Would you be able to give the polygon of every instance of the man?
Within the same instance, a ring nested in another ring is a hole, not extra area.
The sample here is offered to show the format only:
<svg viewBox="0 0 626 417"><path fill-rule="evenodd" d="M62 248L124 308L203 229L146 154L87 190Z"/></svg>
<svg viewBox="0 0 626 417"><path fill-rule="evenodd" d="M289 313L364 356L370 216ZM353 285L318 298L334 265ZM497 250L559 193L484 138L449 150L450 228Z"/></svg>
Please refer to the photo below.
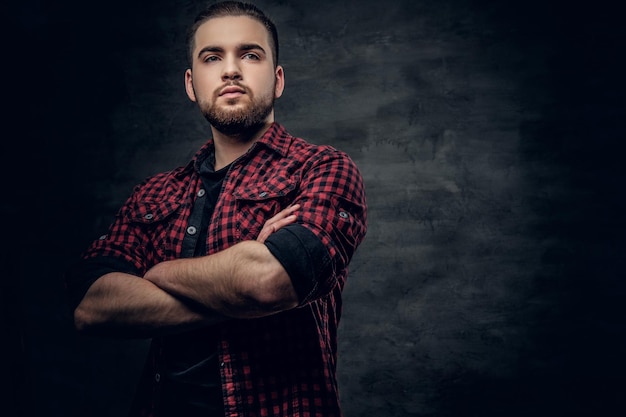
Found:
<svg viewBox="0 0 626 417"><path fill-rule="evenodd" d="M107 232L86 250L77 266L68 272L68 289L75 302L74 318L77 330L90 335L153 338L145 369L131 413L135 416L341 416L336 381L337 328L341 312L341 295L351 257L366 234L366 205L361 175L349 156L329 146L316 146L288 134L274 119L273 102L282 95L285 83L283 68L278 64L279 46L275 25L257 8L245 3L227 2L211 5L197 17L188 37L190 66L185 73L185 90L211 124L212 137L186 166L152 176L136 187Z"/></svg>

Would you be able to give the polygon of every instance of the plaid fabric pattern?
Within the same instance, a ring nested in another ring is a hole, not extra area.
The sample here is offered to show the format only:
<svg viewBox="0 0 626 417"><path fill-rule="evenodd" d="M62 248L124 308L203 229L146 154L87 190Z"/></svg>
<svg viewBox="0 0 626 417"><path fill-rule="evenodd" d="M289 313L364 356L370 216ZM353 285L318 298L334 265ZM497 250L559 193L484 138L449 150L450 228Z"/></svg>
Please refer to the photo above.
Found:
<svg viewBox="0 0 626 417"><path fill-rule="evenodd" d="M244 155L232 164L226 178L208 230L207 250L210 255L242 241L256 239L266 220L291 204L300 203L297 222L312 231L323 243L332 258L333 274L319 277L317 283L298 308L260 319L228 321L206 330L219 334L218 350L226 417L286 416L294 417L341 416L336 380L337 330L341 312L341 292L344 286L350 259L366 234L366 205L362 178L355 164L346 154L331 147L314 145L292 136L278 123L274 123L260 140ZM84 257L118 257L134 265L140 276L158 262L180 257L188 217L201 184L197 168L213 151L213 143L209 140L187 166L153 176L139 185L120 210L107 235L95 241L85 253ZM152 347L149 363L154 363L156 373L161 349ZM150 398L146 398L146 406L142 415L153 415ZM159 391L154 387L145 391Z"/></svg>

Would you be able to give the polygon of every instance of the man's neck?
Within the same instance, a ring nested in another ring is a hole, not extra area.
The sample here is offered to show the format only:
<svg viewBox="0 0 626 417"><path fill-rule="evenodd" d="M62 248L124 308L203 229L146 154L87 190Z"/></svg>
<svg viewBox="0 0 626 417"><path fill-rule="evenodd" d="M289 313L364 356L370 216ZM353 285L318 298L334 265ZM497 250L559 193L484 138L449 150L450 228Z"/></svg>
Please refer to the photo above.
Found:
<svg viewBox="0 0 626 417"><path fill-rule="evenodd" d="M226 135L211 127L215 149L215 169L216 171L228 165L247 152L251 148L253 144L261 138L270 127L273 121L269 121L259 129L252 132L244 132L234 135Z"/></svg>

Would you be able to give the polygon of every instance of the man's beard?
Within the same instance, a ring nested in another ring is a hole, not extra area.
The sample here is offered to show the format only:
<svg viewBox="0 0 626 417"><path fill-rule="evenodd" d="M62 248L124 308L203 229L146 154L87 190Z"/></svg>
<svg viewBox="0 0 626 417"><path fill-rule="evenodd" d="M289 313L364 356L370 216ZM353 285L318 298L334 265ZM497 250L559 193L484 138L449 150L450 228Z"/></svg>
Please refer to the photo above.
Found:
<svg viewBox="0 0 626 417"><path fill-rule="evenodd" d="M246 96L250 98L249 103L236 109L230 109L226 106L236 105L236 99L227 100L225 104L221 106L217 105L217 94L214 103L200 102L200 108L207 121L217 130L223 134L229 136L238 136L243 138L252 135L265 126L268 117L273 110L274 102L274 97L270 94L257 98L246 88Z"/></svg>

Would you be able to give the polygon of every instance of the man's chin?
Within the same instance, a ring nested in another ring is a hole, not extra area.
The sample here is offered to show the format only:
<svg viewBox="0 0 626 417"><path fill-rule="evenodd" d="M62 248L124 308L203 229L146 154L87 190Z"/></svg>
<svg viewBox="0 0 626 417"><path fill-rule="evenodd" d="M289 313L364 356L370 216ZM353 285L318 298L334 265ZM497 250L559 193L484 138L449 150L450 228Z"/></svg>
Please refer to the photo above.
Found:
<svg viewBox="0 0 626 417"><path fill-rule="evenodd" d="M215 103L213 108L202 111L208 122L218 131L229 136L247 136L254 133L265 126L268 117L272 110L271 106L262 107L254 106L245 102L238 100L236 104L230 105L223 103Z"/></svg>
<svg viewBox="0 0 626 417"><path fill-rule="evenodd" d="M216 123L211 125L218 131L223 134L227 136L236 137L240 137L244 139L252 136L262 128L264 127L265 123L254 123L250 124L240 123L231 123L227 124L221 123Z"/></svg>

